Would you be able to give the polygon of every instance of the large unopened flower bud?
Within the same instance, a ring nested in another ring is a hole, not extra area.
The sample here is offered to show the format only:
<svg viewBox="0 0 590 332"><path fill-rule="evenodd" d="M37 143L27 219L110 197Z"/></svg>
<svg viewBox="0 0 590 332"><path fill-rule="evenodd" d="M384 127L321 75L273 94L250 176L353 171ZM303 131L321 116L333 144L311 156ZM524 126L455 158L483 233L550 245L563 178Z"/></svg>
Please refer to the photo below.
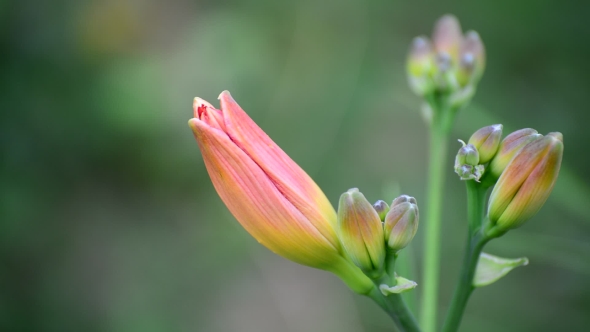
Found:
<svg viewBox="0 0 590 332"><path fill-rule="evenodd" d="M417 231L419 222L419 213L417 203L414 197L403 195L396 198L392 203L389 211L385 218L384 225L385 239L389 248L395 251L398 251L406 247L414 237Z"/></svg>
<svg viewBox="0 0 590 332"><path fill-rule="evenodd" d="M469 180L473 179L478 181L482 175L484 169L482 165L479 165L480 159L478 151L473 144L466 144L463 141L459 140L463 146L459 150L456 156L455 161L455 172L459 175L462 180Z"/></svg>
<svg viewBox="0 0 590 332"><path fill-rule="evenodd" d="M502 132L503 126L499 124L484 127L476 131L469 139L468 144L473 145L477 150L479 154L479 163L484 164L490 161L495 155L499 148L502 136Z"/></svg>
<svg viewBox="0 0 590 332"><path fill-rule="evenodd" d="M408 56L407 63L407 71L409 83L411 88L417 95L422 96L427 94L433 91L434 85L431 77L434 67L434 62L431 44L427 37L421 36L415 38L412 43Z"/></svg>
<svg viewBox="0 0 590 332"><path fill-rule="evenodd" d="M384 237L382 223L378 213L366 199L364 195L354 188L341 195L338 210L338 233L342 245L352 260L364 273L373 278L379 277L383 272L385 253Z"/></svg>
<svg viewBox="0 0 590 332"><path fill-rule="evenodd" d="M551 192L559 173L563 152L563 138L561 133L551 133L526 145L509 163L496 184L490 196L488 214L491 223L503 231L518 227L535 214L543 205Z"/></svg>
<svg viewBox="0 0 590 332"><path fill-rule="evenodd" d="M496 154L489 165L489 171L493 176L494 178L498 178L511 160L521 149L529 143L542 137L536 130L530 128L526 128L514 132L505 137L500 146Z"/></svg>

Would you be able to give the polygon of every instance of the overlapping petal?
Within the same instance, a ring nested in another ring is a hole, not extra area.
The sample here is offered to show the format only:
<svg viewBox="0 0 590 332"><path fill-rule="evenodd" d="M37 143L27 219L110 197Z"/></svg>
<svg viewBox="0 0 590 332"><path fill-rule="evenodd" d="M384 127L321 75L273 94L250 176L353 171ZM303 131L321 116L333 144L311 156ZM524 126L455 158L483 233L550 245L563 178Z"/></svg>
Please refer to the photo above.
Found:
<svg viewBox="0 0 590 332"><path fill-rule="evenodd" d="M342 260L339 243L333 226L336 222L336 213L323 193L305 172L296 164L261 130L232 99L228 92L223 92L220 97L222 106L220 111L202 99L195 97L194 106L195 117L189 121L202 153L209 174L216 190L233 215L253 237L277 254L301 264L326 269L336 260Z"/></svg>

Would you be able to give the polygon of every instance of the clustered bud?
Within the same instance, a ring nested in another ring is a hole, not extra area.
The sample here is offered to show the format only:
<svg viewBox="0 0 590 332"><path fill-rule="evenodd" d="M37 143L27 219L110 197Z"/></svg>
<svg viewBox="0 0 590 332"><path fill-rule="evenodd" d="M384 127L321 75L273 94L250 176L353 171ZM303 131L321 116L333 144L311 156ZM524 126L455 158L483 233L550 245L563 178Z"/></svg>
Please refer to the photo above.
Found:
<svg viewBox="0 0 590 332"><path fill-rule="evenodd" d="M505 231L518 227L538 212L545 202L550 194L558 176L563 153L563 137L561 133L555 132L536 138L521 148L507 164L503 170L489 198L488 215L491 225L496 227L500 231Z"/></svg>
<svg viewBox="0 0 590 332"><path fill-rule="evenodd" d="M479 165L480 161L479 152L473 144L466 144L461 140L458 141L463 145L459 150L455 159L455 171L459 176L461 180L472 180L479 181L479 180L483 174L484 169L484 165Z"/></svg>
<svg viewBox="0 0 590 332"><path fill-rule="evenodd" d="M467 145L461 139L462 147L458 152L455 161L455 171L459 176L461 180L474 180L478 182L483 175L486 168L485 165L493 159L499 149L503 126L499 124L484 127L476 131L470 138Z"/></svg>
<svg viewBox="0 0 590 332"><path fill-rule="evenodd" d="M387 244L388 248L396 252L404 248L409 244L416 234L419 222L419 213L417 203L414 197L403 195L394 200L392 203L389 211L385 218L384 227L385 240Z"/></svg>
<svg viewBox="0 0 590 332"><path fill-rule="evenodd" d="M469 139L468 144L473 145L477 150L479 154L479 163L484 164L490 161L495 155L498 150L502 136L502 132L503 126L499 124L484 127L476 131Z"/></svg>
<svg viewBox="0 0 590 332"><path fill-rule="evenodd" d="M382 223L378 213L357 188L354 188L341 195L338 210L338 234L344 248L355 265L356 265L367 275L374 278L380 276L383 272L385 257L385 249Z"/></svg>
<svg viewBox="0 0 590 332"><path fill-rule="evenodd" d="M373 206L367 201L364 195L355 188L349 190L341 196L338 211L338 234L343 247L353 263L359 267L366 275L374 279L378 278L384 274L384 267L387 255L394 254L407 246L414 237L417 231L419 220L418 208L415 198L403 195L394 199L390 206L382 200L377 201Z"/></svg>
<svg viewBox="0 0 590 332"><path fill-rule="evenodd" d="M408 77L411 88L418 96L425 96L437 92L448 94L455 107L468 101L474 93L475 86L483 74L485 66L485 50L482 42L477 32L469 30L464 36L457 18L451 15L446 15L439 19L435 25L432 37L432 42L425 36L416 37L412 43L408 57L407 64Z"/></svg>

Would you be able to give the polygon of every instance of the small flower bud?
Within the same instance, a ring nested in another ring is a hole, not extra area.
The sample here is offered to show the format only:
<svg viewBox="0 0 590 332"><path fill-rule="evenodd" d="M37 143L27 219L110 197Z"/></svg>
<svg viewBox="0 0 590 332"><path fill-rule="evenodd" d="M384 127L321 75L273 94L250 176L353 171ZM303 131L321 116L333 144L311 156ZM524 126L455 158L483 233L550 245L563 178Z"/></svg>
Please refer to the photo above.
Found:
<svg viewBox="0 0 590 332"><path fill-rule="evenodd" d="M384 225L385 240L389 249L396 251L398 251L404 248L409 244L416 234L419 222L419 213L417 203L415 198L406 195L402 195L394 200L391 205L388 213L385 218Z"/></svg>
<svg viewBox="0 0 590 332"><path fill-rule="evenodd" d="M384 220L386 215L389 211L389 206L386 202L382 200L378 200L374 205L373 203L373 207L378 214L382 222Z"/></svg>
<svg viewBox="0 0 590 332"><path fill-rule="evenodd" d="M469 180L473 179L477 181L481 178L484 169L482 165L479 165L479 159L480 161L478 150L471 144L466 144L461 140L459 140L463 146L459 150L456 156L455 161L455 172L459 175L462 180Z"/></svg>
<svg viewBox="0 0 590 332"><path fill-rule="evenodd" d="M477 150L479 154L479 163L484 164L490 161L494 156L498 150L501 140L502 136L502 132L503 126L499 124L484 127L476 131L470 138L468 142L469 145L473 145Z"/></svg>
<svg viewBox="0 0 590 332"><path fill-rule="evenodd" d="M463 141L459 140L463 146L459 150L456 157L455 166L457 166L457 164L462 165L467 164L465 165L470 165L474 166L479 164L479 155L478 151L474 145L470 144L466 144Z"/></svg>
<svg viewBox="0 0 590 332"><path fill-rule="evenodd" d="M526 128L514 132L505 137L501 143L496 154L490 162L489 169L490 174L495 178L499 177L513 157L525 146L529 143L543 137L535 130L530 128Z"/></svg>
<svg viewBox="0 0 590 332"><path fill-rule="evenodd" d="M506 167L490 195L488 213L490 222L501 230L507 230L518 227L535 214L543 205L551 192L559 173L563 152L562 133L551 133L528 144L518 152Z"/></svg>
<svg viewBox="0 0 590 332"><path fill-rule="evenodd" d="M375 278L379 277L383 272L385 253L384 237L382 224L378 213L358 189L354 188L341 195L339 203L338 214L338 234L343 246L353 263L359 267L362 271L370 277Z"/></svg>
<svg viewBox="0 0 590 332"><path fill-rule="evenodd" d="M472 82L477 82L483 74L485 67L485 50L479 34L474 31L468 31L462 41L460 51L459 67L457 75L460 85L464 86Z"/></svg>
<svg viewBox="0 0 590 332"><path fill-rule="evenodd" d="M433 91L434 87L431 76L434 68L432 49L430 42L427 37L421 36L414 39L408 55L407 64L408 79L412 89L417 95L422 96L427 94Z"/></svg>
<svg viewBox="0 0 590 332"><path fill-rule="evenodd" d="M451 15L445 15L436 22L433 34L433 42L436 52L444 52L449 55L454 63L458 62L459 53L463 37L461 28L459 22L455 16Z"/></svg>

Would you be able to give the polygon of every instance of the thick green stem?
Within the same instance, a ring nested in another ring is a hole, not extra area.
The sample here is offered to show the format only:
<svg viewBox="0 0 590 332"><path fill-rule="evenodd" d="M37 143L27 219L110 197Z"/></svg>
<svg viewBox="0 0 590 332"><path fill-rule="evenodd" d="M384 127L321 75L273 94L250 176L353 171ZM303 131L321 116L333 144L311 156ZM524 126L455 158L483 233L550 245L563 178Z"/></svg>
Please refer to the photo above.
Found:
<svg viewBox="0 0 590 332"><path fill-rule="evenodd" d="M464 260L460 276L455 289L450 308L447 314L443 328L443 332L449 332L456 331L459 327L463 314L469 298L474 289L473 282L479 258L484 246L492 238L484 235L484 230L482 224L484 214L485 198L486 189L479 183L469 179L466 183L468 202L468 218L469 228Z"/></svg>
<svg viewBox="0 0 590 332"><path fill-rule="evenodd" d="M436 328L437 318L438 289L440 258L440 226L442 210L442 201L445 176L445 170L448 166L447 161L448 138L454 117L454 110L444 106L446 102L438 100L439 102L430 101L430 105L433 110L433 116L430 130L429 167L427 199L425 228L424 255L423 267L424 283L421 305L421 325L426 332L434 332Z"/></svg>
<svg viewBox="0 0 590 332"><path fill-rule="evenodd" d="M421 331L414 317L404 301L400 294L390 294L386 296L382 294L379 288L380 284L384 283L389 285L391 279L386 273L381 280L376 280L374 289L367 295L371 298L393 319L399 331L404 332L419 332Z"/></svg>

